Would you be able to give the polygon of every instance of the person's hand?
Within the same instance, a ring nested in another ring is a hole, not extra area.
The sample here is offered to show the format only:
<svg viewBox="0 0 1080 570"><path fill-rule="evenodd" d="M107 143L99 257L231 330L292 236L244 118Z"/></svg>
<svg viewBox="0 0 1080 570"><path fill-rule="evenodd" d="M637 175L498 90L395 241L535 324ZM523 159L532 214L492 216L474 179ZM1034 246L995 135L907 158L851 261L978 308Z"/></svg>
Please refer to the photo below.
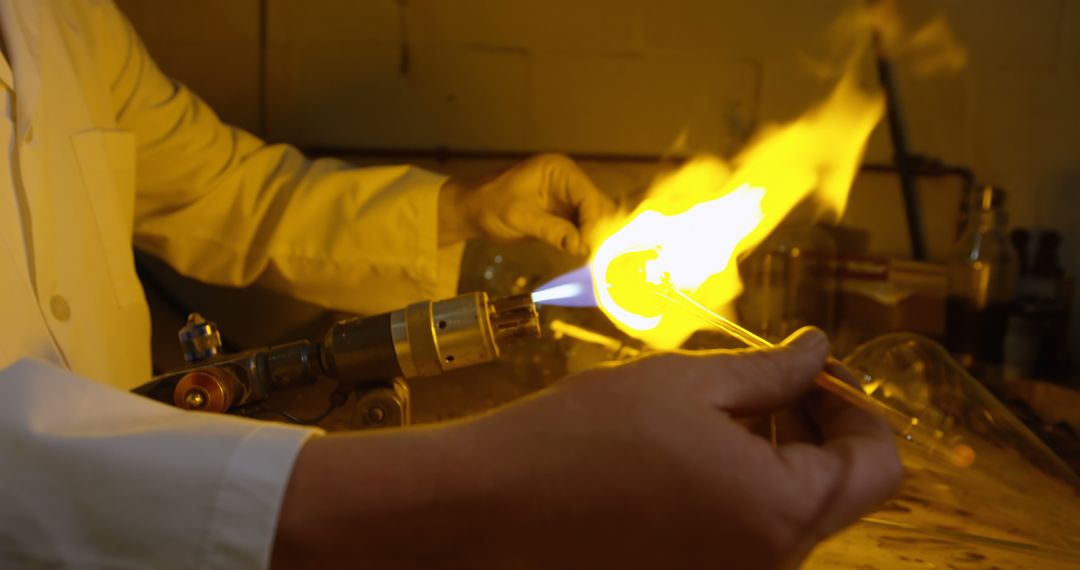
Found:
<svg viewBox="0 0 1080 570"><path fill-rule="evenodd" d="M477 509L467 518L491 533L496 567L533 568L585 567L634 568L770 568L795 566L815 544L875 508L894 492L903 477L892 434L884 422L812 387L825 362L829 344L819 330L806 329L776 350L662 355L578 375L533 398L465 426L475 460L489 467L475 484L494 491L491 496L477 496ZM752 434L736 419L786 408L801 399L824 439L821 444L789 443L773 448L767 440Z"/></svg>
<svg viewBox="0 0 1080 570"><path fill-rule="evenodd" d="M806 329L775 350L661 355L581 373L529 398L476 419L439 426L361 435L333 435L311 440L300 454L283 506L273 560L276 568L371 566L381 568L547 569L552 568L771 568L796 566L815 544L873 509L892 494L903 477L892 435L883 422L811 387L825 364L828 343L820 331ZM785 443L776 448L744 427L741 418L785 408L798 401L805 406L823 439L820 443Z"/></svg>
<svg viewBox="0 0 1080 570"><path fill-rule="evenodd" d="M500 241L524 238L537 238L573 255L587 255L590 250L585 238L597 222L614 211L614 203L598 189L571 159L561 155L545 154L530 158L501 173L470 180L449 179L441 188L439 202L439 233L441 246L476 237Z"/></svg>

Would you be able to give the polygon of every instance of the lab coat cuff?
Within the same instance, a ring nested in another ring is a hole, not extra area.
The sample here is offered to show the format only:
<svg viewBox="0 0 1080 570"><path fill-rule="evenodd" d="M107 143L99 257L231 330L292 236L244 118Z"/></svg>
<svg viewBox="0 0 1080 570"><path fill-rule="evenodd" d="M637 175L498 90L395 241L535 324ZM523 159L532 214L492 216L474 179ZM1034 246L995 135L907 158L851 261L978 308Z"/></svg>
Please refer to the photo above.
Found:
<svg viewBox="0 0 1080 570"><path fill-rule="evenodd" d="M294 462L304 442L319 430L269 424L252 430L232 455L221 485L217 491L215 506L206 535L209 539L205 559L205 567L217 569L252 567L252 562L258 562L254 567L268 568L279 515L286 487L290 479Z"/></svg>
<svg viewBox="0 0 1080 570"><path fill-rule="evenodd" d="M465 243L461 242L439 248L439 229L438 225L439 209L439 193L449 177L414 168L412 174L421 183L416 186L417 190L424 194L421 202L420 219L416 227L419 228L418 253L419 267L431 270L418 280L423 284L423 297L430 299L443 299L456 295Z"/></svg>

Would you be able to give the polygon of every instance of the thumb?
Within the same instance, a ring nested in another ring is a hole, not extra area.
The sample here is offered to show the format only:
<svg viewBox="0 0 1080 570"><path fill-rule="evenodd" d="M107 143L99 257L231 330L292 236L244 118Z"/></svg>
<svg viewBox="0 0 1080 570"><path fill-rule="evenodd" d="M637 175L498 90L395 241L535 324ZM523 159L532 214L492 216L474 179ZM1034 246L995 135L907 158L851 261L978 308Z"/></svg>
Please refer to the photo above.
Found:
<svg viewBox="0 0 1080 570"><path fill-rule="evenodd" d="M777 346L766 349L741 352L731 360L732 369L719 389L718 407L738 415L750 415L770 412L788 406L813 386L816 376L822 372L828 355L829 345L827 337L821 330L811 327L804 327Z"/></svg>

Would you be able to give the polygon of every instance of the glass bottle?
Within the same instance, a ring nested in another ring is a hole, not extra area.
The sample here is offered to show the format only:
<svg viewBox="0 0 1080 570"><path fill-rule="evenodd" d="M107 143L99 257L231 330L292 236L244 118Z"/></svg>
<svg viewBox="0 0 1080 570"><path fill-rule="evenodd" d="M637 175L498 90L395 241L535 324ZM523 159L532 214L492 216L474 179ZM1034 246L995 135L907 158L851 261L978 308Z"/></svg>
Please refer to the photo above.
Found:
<svg viewBox="0 0 1080 570"><path fill-rule="evenodd" d="M1072 290L1072 279L1066 275L1059 262L1060 233L1053 231L1044 231L1039 234L1033 262L1029 264L1022 263L1014 307L1006 337L1005 354L1005 380L1025 379L1060 380L1068 376L1067 332ZM1018 244L1021 254L1023 260L1027 244Z"/></svg>
<svg viewBox="0 0 1080 570"><path fill-rule="evenodd" d="M997 187L983 186L974 193L967 214L967 225L956 245L948 266L948 292L946 312L946 345L960 363L982 381L989 382L1000 380L1004 353L1004 339L1019 270L1019 260L1006 232L1005 192Z"/></svg>

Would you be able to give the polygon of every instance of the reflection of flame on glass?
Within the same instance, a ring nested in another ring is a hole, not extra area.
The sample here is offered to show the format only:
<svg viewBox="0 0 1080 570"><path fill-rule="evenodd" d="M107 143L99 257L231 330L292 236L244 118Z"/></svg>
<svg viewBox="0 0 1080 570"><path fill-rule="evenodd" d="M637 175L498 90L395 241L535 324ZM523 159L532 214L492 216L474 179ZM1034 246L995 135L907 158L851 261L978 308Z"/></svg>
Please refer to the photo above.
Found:
<svg viewBox="0 0 1080 570"><path fill-rule="evenodd" d="M666 308L665 300L654 293L660 275L666 275L672 285L711 309L721 310L742 291L735 260L761 242L795 206L811 198L824 210L839 214L843 208L866 141L884 111L881 96L866 93L858 86L853 71L840 81L829 98L802 118L786 126L767 130L730 164L716 157L697 157L677 171L657 181L634 212L599 229L600 241L591 263L598 306L624 331L658 348L670 349L679 346L693 331L701 327L701 321L681 310Z"/></svg>

